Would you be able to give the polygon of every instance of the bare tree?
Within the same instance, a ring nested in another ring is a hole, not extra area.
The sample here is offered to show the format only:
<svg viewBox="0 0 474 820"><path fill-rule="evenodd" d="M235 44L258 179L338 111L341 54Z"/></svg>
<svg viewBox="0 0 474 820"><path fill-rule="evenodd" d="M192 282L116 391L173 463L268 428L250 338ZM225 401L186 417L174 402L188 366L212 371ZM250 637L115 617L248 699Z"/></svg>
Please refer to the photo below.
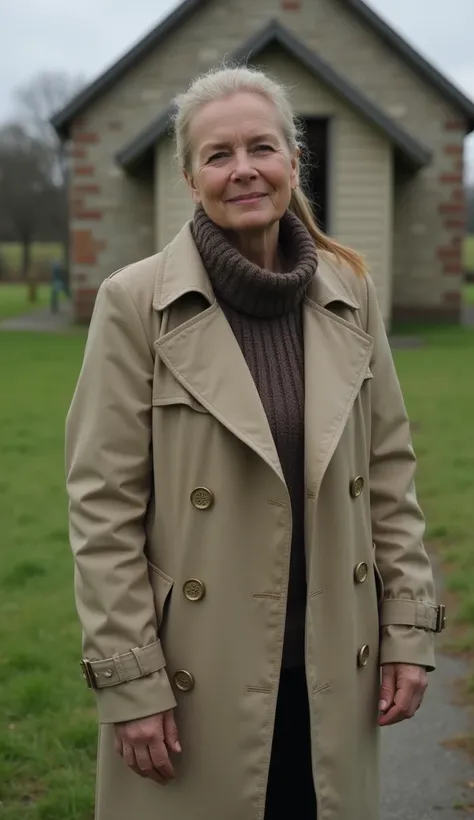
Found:
<svg viewBox="0 0 474 820"><path fill-rule="evenodd" d="M68 199L69 169L67 145L59 137L50 122L53 115L62 108L80 91L84 84L84 78L78 75L72 75L62 71L44 71L19 88L15 93L18 117L29 135L43 145L50 158L51 177L55 187L49 193L47 213L57 236L63 244L66 267L68 267L69 246L68 237Z"/></svg>
<svg viewBox="0 0 474 820"><path fill-rule="evenodd" d="M31 244L40 227L43 216L43 205L50 195L53 184L51 180L51 157L43 144L28 133L21 124L11 123L0 129L0 224L14 237L21 242L23 250L22 265L23 278L27 278L30 268Z"/></svg>
<svg viewBox="0 0 474 820"><path fill-rule="evenodd" d="M54 181L64 185L66 179L66 158L65 145L59 138L50 121L53 115L62 108L80 91L84 84L84 78L78 75L72 75L62 71L44 71L17 89L14 95L17 107L17 118L31 135L45 145L51 153L53 162L53 170L58 176Z"/></svg>

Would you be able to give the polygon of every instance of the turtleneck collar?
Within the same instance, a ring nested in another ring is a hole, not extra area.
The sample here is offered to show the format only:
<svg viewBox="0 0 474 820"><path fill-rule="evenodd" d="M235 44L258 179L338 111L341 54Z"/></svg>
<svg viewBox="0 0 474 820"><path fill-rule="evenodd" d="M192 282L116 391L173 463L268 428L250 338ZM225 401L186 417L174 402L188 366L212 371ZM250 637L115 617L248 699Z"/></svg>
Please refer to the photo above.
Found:
<svg viewBox="0 0 474 820"><path fill-rule="evenodd" d="M218 299L240 313L257 318L275 318L295 310L302 301L307 287L317 269L317 250L314 241L298 217L288 210L281 218L279 228L279 249L286 263L287 270L280 273L261 268L244 257L237 249L233 247L224 233L207 215L200 205L196 210L192 226L193 237Z"/></svg>

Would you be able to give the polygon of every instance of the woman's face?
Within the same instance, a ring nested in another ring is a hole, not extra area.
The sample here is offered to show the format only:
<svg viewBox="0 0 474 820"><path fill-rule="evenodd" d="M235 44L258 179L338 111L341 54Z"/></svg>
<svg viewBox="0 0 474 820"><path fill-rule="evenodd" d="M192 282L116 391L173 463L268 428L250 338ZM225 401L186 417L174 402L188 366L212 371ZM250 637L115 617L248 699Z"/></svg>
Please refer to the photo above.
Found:
<svg viewBox="0 0 474 820"><path fill-rule="evenodd" d="M223 99L208 103L201 107L191 121L189 134L193 169L185 175L195 202L202 205L212 221L223 229L237 232L265 230L280 219L288 207L292 191L298 183L297 157L291 154L278 121L276 109L271 102L261 95L247 92L239 92Z"/></svg>

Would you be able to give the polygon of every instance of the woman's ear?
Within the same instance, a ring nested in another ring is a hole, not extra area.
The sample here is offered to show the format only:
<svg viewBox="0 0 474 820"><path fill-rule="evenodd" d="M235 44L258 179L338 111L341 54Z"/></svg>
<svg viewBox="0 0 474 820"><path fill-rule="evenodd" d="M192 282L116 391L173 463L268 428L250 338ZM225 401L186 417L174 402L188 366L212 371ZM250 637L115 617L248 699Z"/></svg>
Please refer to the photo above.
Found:
<svg viewBox="0 0 474 820"><path fill-rule="evenodd" d="M300 171L300 150L301 149L297 148L295 154L291 157L291 162L290 181L291 189L294 190L298 187L299 183Z"/></svg>
<svg viewBox="0 0 474 820"><path fill-rule="evenodd" d="M293 191L297 188L300 183L300 162L301 152L299 148L297 148L291 159L291 168L290 179L291 187Z"/></svg>
<svg viewBox="0 0 474 820"><path fill-rule="evenodd" d="M201 204L201 200L199 192L195 185L194 178L185 170L183 170L183 175L190 191L195 204Z"/></svg>

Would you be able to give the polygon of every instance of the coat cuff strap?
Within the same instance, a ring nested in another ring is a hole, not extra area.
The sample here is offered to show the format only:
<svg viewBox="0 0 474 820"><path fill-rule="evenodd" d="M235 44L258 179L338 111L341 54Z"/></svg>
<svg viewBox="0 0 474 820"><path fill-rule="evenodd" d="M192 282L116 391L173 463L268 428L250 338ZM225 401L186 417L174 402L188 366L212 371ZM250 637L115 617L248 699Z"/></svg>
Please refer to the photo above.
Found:
<svg viewBox="0 0 474 820"><path fill-rule="evenodd" d="M109 658L101 660L91 660L84 658L81 662L82 673L89 689L99 689L113 686L147 676L165 667L166 664L160 640L141 648L134 648L123 654L116 654Z"/></svg>
<svg viewBox="0 0 474 820"><path fill-rule="evenodd" d="M404 625L413 626L437 633L442 632L446 625L445 606L441 605L437 606L426 602L404 599L385 599L382 605L380 616L380 626L397 625Z"/></svg>

